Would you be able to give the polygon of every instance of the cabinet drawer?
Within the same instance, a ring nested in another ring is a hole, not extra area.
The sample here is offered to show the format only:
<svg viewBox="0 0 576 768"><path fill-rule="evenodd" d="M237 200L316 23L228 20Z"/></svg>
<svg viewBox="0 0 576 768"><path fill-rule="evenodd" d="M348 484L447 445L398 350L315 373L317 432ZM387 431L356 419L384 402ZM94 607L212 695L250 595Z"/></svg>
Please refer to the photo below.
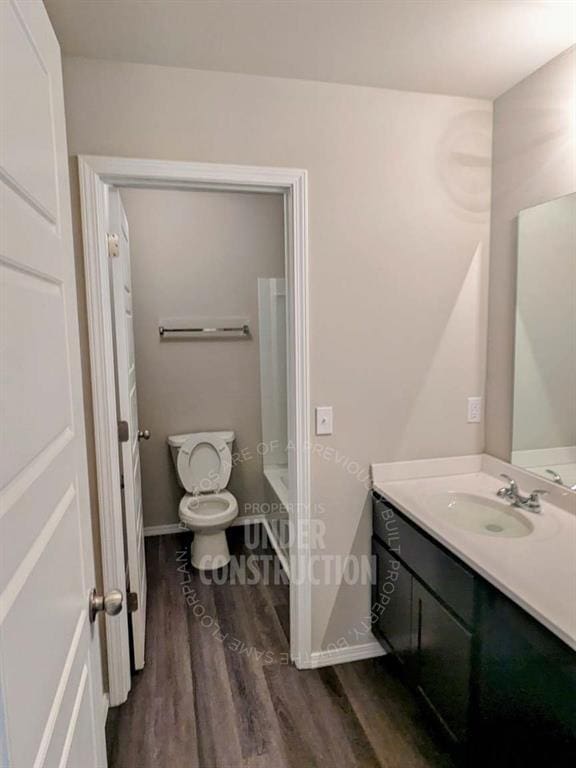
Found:
<svg viewBox="0 0 576 768"><path fill-rule="evenodd" d="M472 624L474 609L474 575L467 569L419 530L386 501L374 497L373 514L373 522L375 535L434 592L467 623Z"/></svg>

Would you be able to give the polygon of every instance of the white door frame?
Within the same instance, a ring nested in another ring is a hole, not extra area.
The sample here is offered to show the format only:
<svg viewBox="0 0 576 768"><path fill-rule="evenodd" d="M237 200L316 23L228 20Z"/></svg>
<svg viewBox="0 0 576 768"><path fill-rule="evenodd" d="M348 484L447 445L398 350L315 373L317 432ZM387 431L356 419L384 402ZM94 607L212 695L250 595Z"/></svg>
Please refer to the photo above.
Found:
<svg viewBox="0 0 576 768"><path fill-rule="evenodd" d="M291 544L290 617L290 656L298 668L310 666L312 633L311 616L311 554L309 538L310 503L310 426L308 340L308 252L307 171L295 169L92 156L79 156L79 166L95 437L102 548L104 591L125 584L113 346L107 239L107 187L190 189L282 193L285 201L286 269L288 300L288 438L293 450L289 451ZM110 703L115 706L126 699L130 686L130 671L127 624L123 622L107 622Z"/></svg>

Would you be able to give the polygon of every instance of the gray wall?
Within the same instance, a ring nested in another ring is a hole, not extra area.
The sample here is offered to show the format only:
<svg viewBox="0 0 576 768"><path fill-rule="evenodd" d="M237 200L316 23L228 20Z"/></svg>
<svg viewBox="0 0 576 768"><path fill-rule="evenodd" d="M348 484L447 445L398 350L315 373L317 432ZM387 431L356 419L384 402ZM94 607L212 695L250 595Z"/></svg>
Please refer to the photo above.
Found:
<svg viewBox="0 0 576 768"><path fill-rule="evenodd" d="M487 260L489 227L492 107L488 101L321 83L79 59L64 59L64 73L69 152L307 168L309 175L310 274L310 343L311 405L334 405L335 429L333 436L317 439L322 452L311 453L313 514L326 524L323 555L369 554L371 519L366 479L369 462L478 453L484 447L484 425L466 423L466 397L483 394L485 370ZM369 612L370 590L363 585L321 584L313 587L313 646L316 650L336 642L355 644L365 642L363 621Z"/></svg>
<svg viewBox="0 0 576 768"><path fill-rule="evenodd" d="M574 192L576 188L576 48L572 48L546 65L496 100L494 106L492 197L487 377L486 452L506 460L510 459L512 441L516 283L517 216L520 210Z"/></svg>
<svg viewBox="0 0 576 768"><path fill-rule="evenodd" d="M166 442L167 435L185 432L233 429L237 435L234 450L246 459L236 462L228 488L238 499L240 514L256 511L249 506L266 501L261 455L257 448L262 439L260 397L257 278L284 276L284 244L283 203L281 195L146 190L126 189L121 192L130 227L135 339L140 424L153 432L150 441L141 443L144 519L147 526L178 523L178 507L183 491L177 484L176 475ZM159 340L158 320L179 317L235 317L248 317L252 336L241 340Z"/></svg>
<svg viewBox="0 0 576 768"><path fill-rule="evenodd" d="M513 451L576 446L576 193L523 211L519 216L518 245L516 344L514 385Z"/></svg>

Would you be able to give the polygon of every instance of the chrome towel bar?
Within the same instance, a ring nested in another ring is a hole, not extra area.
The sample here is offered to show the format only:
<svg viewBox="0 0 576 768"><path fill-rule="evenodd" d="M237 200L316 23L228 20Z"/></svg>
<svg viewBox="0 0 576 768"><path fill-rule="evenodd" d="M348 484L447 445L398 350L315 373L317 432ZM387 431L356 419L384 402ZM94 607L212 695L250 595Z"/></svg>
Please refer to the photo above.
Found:
<svg viewBox="0 0 576 768"><path fill-rule="evenodd" d="M249 326L246 324L238 327L214 327L204 328L200 327L194 328L167 328L163 326L159 326L159 335L164 338L165 334L180 333L195 333L204 334L237 333L245 336L249 336Z"/></svg>

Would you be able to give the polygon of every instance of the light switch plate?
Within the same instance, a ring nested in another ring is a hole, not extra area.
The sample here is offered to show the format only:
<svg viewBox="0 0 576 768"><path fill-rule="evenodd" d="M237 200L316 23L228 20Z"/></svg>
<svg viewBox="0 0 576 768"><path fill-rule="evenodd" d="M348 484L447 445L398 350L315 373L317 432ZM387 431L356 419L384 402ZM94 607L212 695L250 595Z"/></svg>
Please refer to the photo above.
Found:
<svg viewBox="0 0 576 768"><path fill-rule="evenodd" d="M329 435L333 433L333 410L331 406L321 406L316 408L315 412L316 414L316 435Z"/></svg>
<svg viewBox="0 0 576 768"><path fill-rule="evenodd" d="M480 423L482 420L482 397L468 397L468 423Z"/></svg>

